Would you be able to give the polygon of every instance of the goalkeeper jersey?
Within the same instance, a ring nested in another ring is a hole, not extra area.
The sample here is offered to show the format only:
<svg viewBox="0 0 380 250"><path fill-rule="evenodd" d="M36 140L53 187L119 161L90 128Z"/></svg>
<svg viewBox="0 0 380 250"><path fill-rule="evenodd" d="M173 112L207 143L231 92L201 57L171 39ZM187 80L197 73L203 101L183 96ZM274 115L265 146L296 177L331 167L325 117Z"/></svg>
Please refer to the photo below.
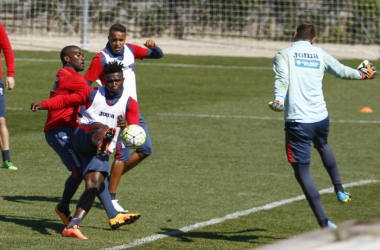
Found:
<svg viewBox="0 0 380 250"><path fill-rule="evenodd" d="M359 71L344 65L323 50L314 46L308 41L296 41L288 48L277 53L274 58L273 67L275 76L274 91L274 100L278 100L285 105L284 117L286 122L290 122L311 123L318 122L326 118L328 114L323 94L322 86L323 76L325 71L339 78L346 79L361 79L361 75Z"/></svg>

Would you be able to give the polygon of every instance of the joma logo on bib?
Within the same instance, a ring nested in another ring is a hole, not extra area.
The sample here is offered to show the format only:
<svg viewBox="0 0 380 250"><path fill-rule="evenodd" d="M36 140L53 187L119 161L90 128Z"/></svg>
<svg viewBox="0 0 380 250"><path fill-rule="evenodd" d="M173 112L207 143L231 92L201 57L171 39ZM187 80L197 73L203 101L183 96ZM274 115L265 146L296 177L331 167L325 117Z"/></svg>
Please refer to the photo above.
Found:
<svg viewBox="0 0 380 250"><path fill-rule="evenodd" d="M112 114L104 112L100 112L99 115L99 116L103 116L111 118L114 118L114 114Z"/></svg>

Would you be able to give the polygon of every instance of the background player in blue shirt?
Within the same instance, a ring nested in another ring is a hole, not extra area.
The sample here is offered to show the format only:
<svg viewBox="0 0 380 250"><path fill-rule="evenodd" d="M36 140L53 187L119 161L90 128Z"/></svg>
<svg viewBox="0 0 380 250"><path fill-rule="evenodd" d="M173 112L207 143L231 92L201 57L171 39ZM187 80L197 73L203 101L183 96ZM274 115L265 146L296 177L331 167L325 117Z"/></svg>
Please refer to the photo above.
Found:
<svg viewBox="0 0 380 250"><path fill-rule="evenodd" d="M310 206L316 217L319 224L322 228L326 227L335 228L335 224L328 220L323 207L318 190L312 179L310 171L311 151L311 142L313 142L332 181L339 202L347 202L351 200L351 196L343 189L335 157L327 141L329 132L329 116L324 99L322 88L322 82L325 71L339 78L360 80L373 79L377 73L375 67L366 60L356 69L351 68L344 65L323 50L312 45L315 40L315 26L309 22L303 22L297 28L292 46L277 53L274 58L273 69L275 74L274 93L274 101L269 103L269 107L275 111L284 111L286 143L286 153L289 161L294 170L295 176L303 191Z"/></svg>

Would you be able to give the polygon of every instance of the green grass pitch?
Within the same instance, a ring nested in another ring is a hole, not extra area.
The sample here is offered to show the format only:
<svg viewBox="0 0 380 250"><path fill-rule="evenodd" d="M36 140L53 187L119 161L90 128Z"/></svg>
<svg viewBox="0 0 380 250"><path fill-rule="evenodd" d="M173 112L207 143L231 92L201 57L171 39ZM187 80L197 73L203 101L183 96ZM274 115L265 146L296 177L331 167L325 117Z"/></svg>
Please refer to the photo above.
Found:
<svg viewBox="0 0 380 250"><path fill-rule="evenodd" d="M16 51L16 88L11 91L6 90L7 108L7 122L11 137L11 157L19 171L0 170L0 249L120 249L138 240L157 235L171 234L171 236L131 248L164 250L193 249L237 250L252 248L313 230L318 230L318 225L307 203L303 200L181 233L179 229L238 212L295 197L302 194L285 156L282 114L273 112L266 105L273 97L273 84L272 59L165 55L163 59L139 61L136 66L138 86L139 106L151 132L154 154L122 178L117 195L121 204L132 212L142 212L141 220L116 230L110 230L105 212L98 200L81 225L82 232L90 238L86 241L62 237L63 224L53 210L60 198L65 180L69 173L45 141L43 130L47 111L30 112L30 103L48 98L56 73L61 66L58 52L38 52ZM326 75L324 83L324 92L330 114L331 123L330 144L334 151L344 184L363 180L380 180L378 153L379 152L380 108L377 103L380 90L380 78L369 81L345 81ZM337 224L349 220L379 220L378 208L380 204L378 197L379 183L350 187L353 200L347 204L339 204L334 194L322 194L323 204L330 219ZM312 155L312 175L320 190L332 186L315 150ZM82 184L71 205L72 212L84 188ZM356 67L361 60L344 60L345 65ZM371 107L375 113L363 114L358 111L365 106ZM86 69L93 55L86 53ZM380 61L373 61L375 66L380 67Z"/></svg>

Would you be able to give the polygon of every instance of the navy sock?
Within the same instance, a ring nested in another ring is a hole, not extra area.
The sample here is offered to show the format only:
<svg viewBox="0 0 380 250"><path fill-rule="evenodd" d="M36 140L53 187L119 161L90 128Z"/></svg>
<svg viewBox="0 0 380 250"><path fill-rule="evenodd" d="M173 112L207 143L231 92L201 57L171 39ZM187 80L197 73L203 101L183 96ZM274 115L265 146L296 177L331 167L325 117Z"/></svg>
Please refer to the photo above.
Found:
<svg viewBox="0 0 380 250"><path fill-rule="evenodd" d="M78 225L78 227L81 222L81 219L77 218L73 218L70 222L68 226L67 225L67 229L69 229L73 227L74 225Z"/></svg>
<svg viewBox="0 0 380 250"><path fill-rule="evenodd" d="M323 228L327 227L328 221L328 219L325 219L320 222L319 223L321 228Z"/></svg>
<svg viewBox="0 0 380 250"><path fill-rule="evenodd" d="M118 213L117 211L112 204L110 194L108 190L108 185L104 181L100 188L99 192L97 195L102 204L106 211L108 218L111 219L115 217Z"/></svg>
<svg viewBox="0 0 380 250"><path fill-rule="evenodd" d="M334 186L335 193L336 192L341 191L343 192L344 190L342 185L341 182L340 176L335 158L335 157L329 145L330 144L324 144L321 148L317 149L321 157L322 162L328 173L331 179Z"/></svg>
<svg viewBox="0 0 380 250"><path fill-rule="evenodd" d="M115 200L116 198L116 194L114 193L110 193L111 199L111 200Z"/></svg>
<svg viewBox="0 0 380 250"><path fill-rule="evenodd" d="M6 150L2 151L2 154L3 162L9 160L10 160L10 154L9 150Z"/></svg>
<svg viewBox="0 0 380 250"><path fill-rule="evenodd" d="M325 213L321 200L320 196L319 191L313 181L310 170L310 164L303 164L291 163L294 170L294 174L303 191L306 198L318 222L321 227L325 222L327 226L327 216Z"/></svg>
<svg viewBox="0 0 380 250"><path fill-rule="evenodd" d="M59 211L64 212L69 212L69 206L72 198L76 192L80 185L83 179L81 178L74 178L71 174L67 179L65 183L64 191L63 192L61 201L59 203L59 208L58 206Z"/></svg>

